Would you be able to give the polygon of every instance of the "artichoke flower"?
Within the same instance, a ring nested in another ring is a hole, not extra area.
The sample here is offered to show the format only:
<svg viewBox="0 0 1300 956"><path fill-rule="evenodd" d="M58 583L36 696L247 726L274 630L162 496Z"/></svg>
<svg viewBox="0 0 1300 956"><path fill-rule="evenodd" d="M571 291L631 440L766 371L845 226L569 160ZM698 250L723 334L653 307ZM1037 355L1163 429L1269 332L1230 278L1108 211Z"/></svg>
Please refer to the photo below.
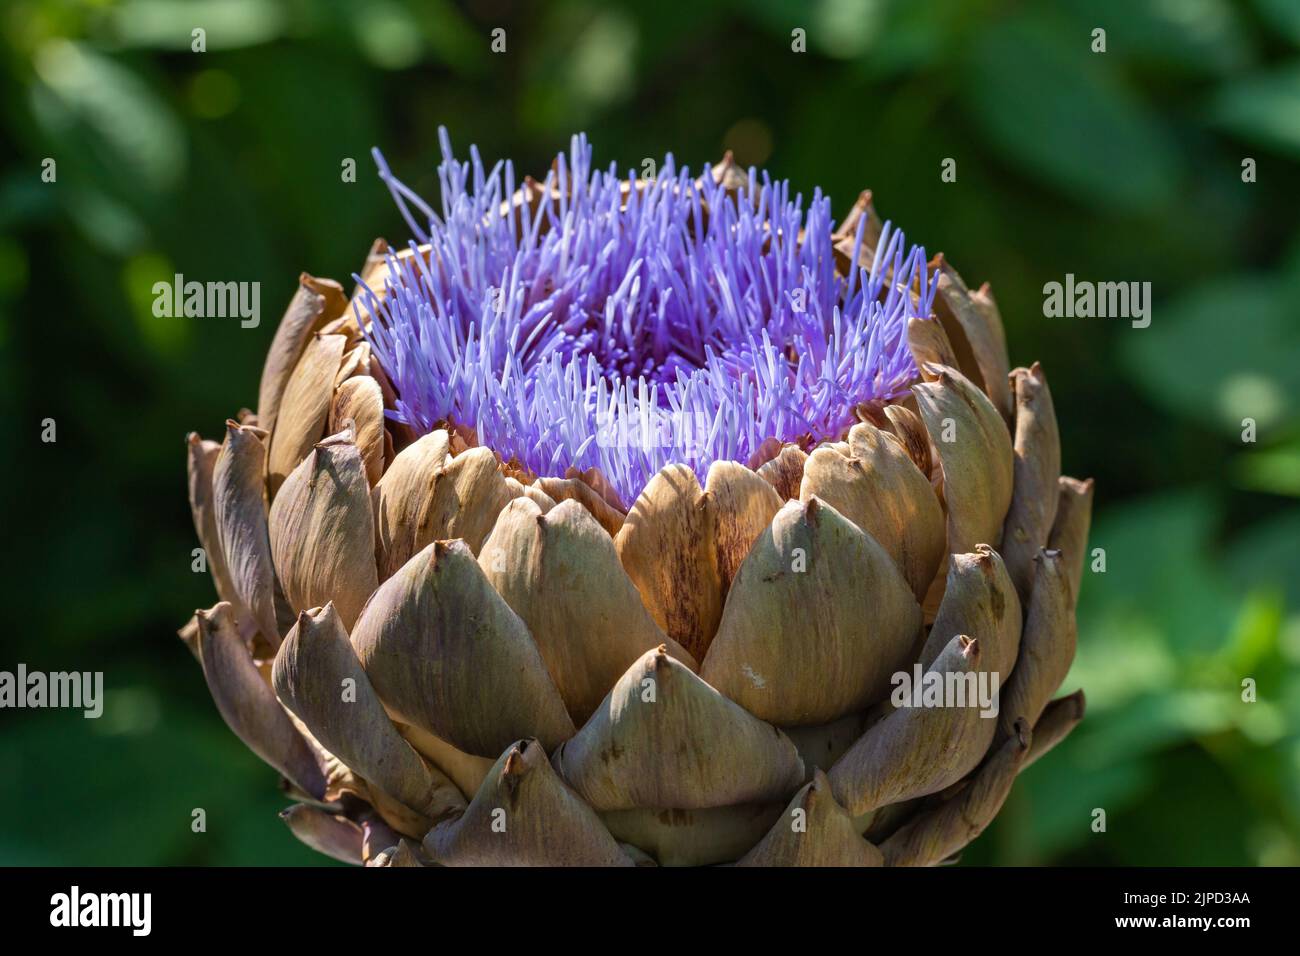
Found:
<svg viewBox="0 0 1300 956"><path fill-rule="evenodd" d="M877 215L867 191L837 225L820 190L807 202L783 183L725 160L696 177L667 156L652 180L593 167L590 145L579 135L542 181L454 158L444 130L438 211L375 162L415 238L401 251L376 241L352 290L304 273L266 356L256 408L228 421L222 442L188 436L189 501L220 601L181 629L226 723L284 781L291 832L323 854L366 865L933 865L951 859L996 816L1018 773L1060 741L1083 717L1083 693L1052 699L1070 667L1093 485L1061 475L1058 427L1043 368L1010 368L1001 318L988 286L970 290L941 255L932 259ZM949 689L993 686L994 706L943 697L921 705L897 692L908 680Z"/></svg>

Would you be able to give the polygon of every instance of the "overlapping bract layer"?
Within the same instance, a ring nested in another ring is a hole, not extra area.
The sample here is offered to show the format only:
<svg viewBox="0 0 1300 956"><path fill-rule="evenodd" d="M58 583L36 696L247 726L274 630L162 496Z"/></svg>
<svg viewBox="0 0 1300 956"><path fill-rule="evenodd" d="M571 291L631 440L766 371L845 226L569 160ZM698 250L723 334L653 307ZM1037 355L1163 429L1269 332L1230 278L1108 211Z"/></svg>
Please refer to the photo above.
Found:
<svg viewBox="0 0 1300 956"><path fill-rule="evenodd" d="M934 319L911 316L903 336L920 378L909 391L863 403L811 453L760 430L750 461L690 460L652 469L627 509L605 473L562 458L537 478L497 447L469 447L466 434L438 429L421 436L403 424L401 375L382 360L376 297L349 313L339 286L305 276L269 351L258 411L228 423L224 444L189 439L193 517L222 601L184 630L224 719L302 800L284 819L302 840L336 858L389 865L576 864L914 865L939 863L973 839L996 814L1018 772L1060 740L1082 718L1082 694L1051 701L1074 655L1074 611L1088 529L1092 484L1062 477L1055 419L1041 368L1013 370L1004 390L987 384L1007 364L996 307L940 262ZM999 675L1003 710L992 718L975 706L897 707L889 699L890 677L913 666L946 679ZM388 269L388 302L413 267L427 275L456 250L435 245L372 261L370 274ZM865 205L850 236L838 232L831 260L870 258L879 234ZM494 201L474 214L508 216L528 198L517 194L500 214ZM708 209L744 201L713 190Z"/></svg>

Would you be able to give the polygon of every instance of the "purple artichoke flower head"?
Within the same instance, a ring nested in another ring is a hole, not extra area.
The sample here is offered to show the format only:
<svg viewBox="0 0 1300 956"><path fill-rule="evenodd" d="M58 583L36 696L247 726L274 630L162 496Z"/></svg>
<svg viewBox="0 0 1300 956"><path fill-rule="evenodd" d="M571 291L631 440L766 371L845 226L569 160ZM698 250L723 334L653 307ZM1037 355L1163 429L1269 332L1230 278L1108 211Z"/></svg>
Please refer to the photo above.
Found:
<svg viewBox="0 0 1300 956"><path fill-rule="evenodd" d="M473 430L476 441L539 477L597 467L627 505L665 464L684 462L703 479L714 460L751 461L768 439L810 445L843 435L859 403L898 398L918 376L906 339L909 318L929 315L937 286L923 252L886 223L870 268L836 269L830 201L818 188L806 208L801 194L753 169L739 186L705 172L698 179L667 155L653 180L593 168L591 145L578 134L541 184L535 209L518 193L510 161L486 170L475 148L468 163L457 162L443 129L439 212L395 178L376 149L378 170L425 254L389 257L384 289L365 289L359 301L374 318L367 339L399 395L391 415L421 433L449 425ZM862 216L849 262L858 263L867 217Z"/></svg>

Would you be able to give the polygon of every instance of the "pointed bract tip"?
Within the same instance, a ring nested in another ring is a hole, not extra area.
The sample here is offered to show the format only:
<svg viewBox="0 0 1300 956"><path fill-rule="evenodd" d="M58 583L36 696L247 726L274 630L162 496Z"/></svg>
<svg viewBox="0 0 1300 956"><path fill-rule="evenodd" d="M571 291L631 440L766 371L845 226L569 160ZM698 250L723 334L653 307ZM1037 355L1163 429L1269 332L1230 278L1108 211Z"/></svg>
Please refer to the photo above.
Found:
<svg viewBox="0 0 1300 956"><path fill-rule="evenodd" d="M506 759L502 769L502 776L505 777L517 776L522 774L526 768L524 766L524 749L518 741L511 749Z"/></svg>
<svg viewBox="0 0 1300 956"><path fill-rule="evenodd" d="M1028 750L1032 739L1032 735L1028 720L1022 716L1017 718L1014 722L1013 728L1020 751Z"/></svg>
<svg viewBox="0 0 1300 956"><path fill-rule="evenodd" d="M340 430L336 433L325 437L313 445L314 449L328 451L341 446L355 445L355 421L351 418L346 418L342 421Z"/></svg>
<svg viewBox="0 0 1300 956"><path fill-rule="evenodd" d="M1083 689L1080 689L1073 694L1069 698L1072 702L1072 707L1076 720L1081 720L1084 716L1086 712L1086 697Z"/></svg>

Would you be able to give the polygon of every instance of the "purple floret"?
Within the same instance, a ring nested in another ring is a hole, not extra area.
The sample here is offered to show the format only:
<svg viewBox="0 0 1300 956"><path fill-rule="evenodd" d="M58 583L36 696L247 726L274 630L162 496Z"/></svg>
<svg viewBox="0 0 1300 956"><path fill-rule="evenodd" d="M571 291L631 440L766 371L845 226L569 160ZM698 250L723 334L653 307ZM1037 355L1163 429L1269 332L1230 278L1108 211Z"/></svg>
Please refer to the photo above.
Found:
<svg viewBox="0 0 1300 956"><path fill-rule="evenodd" d="M633 173L621 179L615 166L593 172L591 146L578 134L540 187L543 200L533 215L500 214L517 189L511 162L485 170L474 147L469 164L455 161L445 129L441 131L440 214L393 177L377 150L378 167L417 241L431 245L430 256L389 257L384 297L366 290L361 301L377 319L366 336L400 398L389 415L423 433L449 422L473 429L479 442L537 475L563 475L568 467L598 467L628 505L662 466L683 461L702 479L714 460L748 462L766 439L810 442L840 436L855 419L855 404L899 397L918 376L905 333L910 316L929 316L936 285L927 269L925 252L886 224L871 267L836 275L829 199L816 189L806 211L787 183L750 170L747 184L732 196L706 172L699 181L667 155L655 179L638 188ZM861 218L852 259L856 263L866 220Z"/></svg>

